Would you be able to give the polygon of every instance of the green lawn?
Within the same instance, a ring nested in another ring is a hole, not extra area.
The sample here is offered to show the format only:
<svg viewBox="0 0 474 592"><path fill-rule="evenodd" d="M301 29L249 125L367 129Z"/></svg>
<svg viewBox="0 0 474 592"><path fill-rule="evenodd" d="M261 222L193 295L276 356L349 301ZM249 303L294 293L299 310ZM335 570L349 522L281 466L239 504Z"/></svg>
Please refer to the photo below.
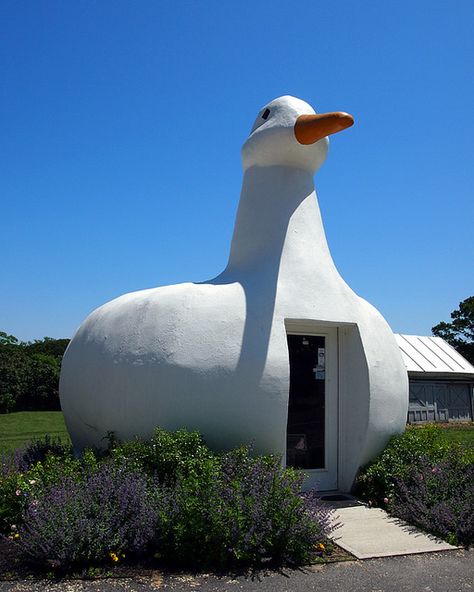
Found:
<svg viewBox="0 0 474 592"><path fill-rule="evenodd" d="M0 414L0 452L15 449L32 440L40 438L47 434L53 437L60 437L63 441L68 442L69 438L64 421L62 412L58 411L38 411L36 412L19 412L7 414Z"/></svg>
<svg viewBox="0 0 474 592"><path fill-rule="evenodd" d="M474 422L470 422L463 424L442 424L441 427L443 431L444 436L450 441L455 442L459 442L467 446L474 448Z"/></svg>

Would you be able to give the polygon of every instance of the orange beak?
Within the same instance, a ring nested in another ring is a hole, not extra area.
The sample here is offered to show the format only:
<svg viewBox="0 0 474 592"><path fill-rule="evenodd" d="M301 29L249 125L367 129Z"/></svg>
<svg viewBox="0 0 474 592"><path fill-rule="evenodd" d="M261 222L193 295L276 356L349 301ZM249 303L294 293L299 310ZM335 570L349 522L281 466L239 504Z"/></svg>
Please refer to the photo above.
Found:
<svg viewBox="0 0 474 592"><path fill-rule="evenodd" d="M319 140L329 135L346 129L354 124L354 119L350 114L343 112L333 112L329 113L308 115L302 115L297 118L294 128L295 137L300 144L307 145L313 144Z"/></svg>

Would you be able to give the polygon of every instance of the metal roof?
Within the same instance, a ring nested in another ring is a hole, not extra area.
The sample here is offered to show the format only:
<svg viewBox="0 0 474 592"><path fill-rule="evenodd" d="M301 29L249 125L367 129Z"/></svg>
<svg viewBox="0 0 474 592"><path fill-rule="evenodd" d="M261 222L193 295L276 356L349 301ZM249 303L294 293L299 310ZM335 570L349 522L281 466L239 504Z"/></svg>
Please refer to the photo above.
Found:
<svg viewBox="0 0 474 592"><path fill-rule="evenodd" d="M403 359L409 373L415 373L418 375L426 375L431 374L435 376L446 375L462 377L467 378L474 377L474 367L450 345L440 337L394 334L402 354Z"/></svg>

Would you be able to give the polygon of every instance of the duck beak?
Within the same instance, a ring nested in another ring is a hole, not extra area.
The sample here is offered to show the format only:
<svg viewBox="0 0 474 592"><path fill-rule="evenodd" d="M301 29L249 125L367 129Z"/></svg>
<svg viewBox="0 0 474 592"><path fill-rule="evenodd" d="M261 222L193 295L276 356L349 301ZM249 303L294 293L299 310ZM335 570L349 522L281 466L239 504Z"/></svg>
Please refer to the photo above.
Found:
<svg viewBox="0 0 474 592"><path fill-rule="evenodd" d="M295 137L300 144L307 145L313 144L319 140L329 135L343 130L353 125L354 119L350 114L343 112L329 112L331 113L300 115L297 119L294 128Z"/></svg>

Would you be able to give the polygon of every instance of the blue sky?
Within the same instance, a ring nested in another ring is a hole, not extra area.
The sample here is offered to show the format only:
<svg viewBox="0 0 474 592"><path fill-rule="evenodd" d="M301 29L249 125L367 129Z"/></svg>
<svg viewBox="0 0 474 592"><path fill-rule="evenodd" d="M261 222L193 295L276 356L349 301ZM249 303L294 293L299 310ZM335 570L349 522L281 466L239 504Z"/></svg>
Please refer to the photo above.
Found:
<svg viewBox="0 0 474 592"><path fill-rule="evenodd" d="M0 225L0 328L25 340L46 336L69 337L92 309L125 292L182 281L201 281L217 275L226 264L241 184L240 148L261 105L278 96L289 93L309 101L318 111L345 110L355 115L355 127L333 137L328 159L315 178L328 240L336 265L351 287L377 307L397 332L429 334L431 326L448 316L461 300L474 293L473 202L474 172L474 4L471 0L431 1L238 1L20 1L2 0L0 7Z"/></svg>

